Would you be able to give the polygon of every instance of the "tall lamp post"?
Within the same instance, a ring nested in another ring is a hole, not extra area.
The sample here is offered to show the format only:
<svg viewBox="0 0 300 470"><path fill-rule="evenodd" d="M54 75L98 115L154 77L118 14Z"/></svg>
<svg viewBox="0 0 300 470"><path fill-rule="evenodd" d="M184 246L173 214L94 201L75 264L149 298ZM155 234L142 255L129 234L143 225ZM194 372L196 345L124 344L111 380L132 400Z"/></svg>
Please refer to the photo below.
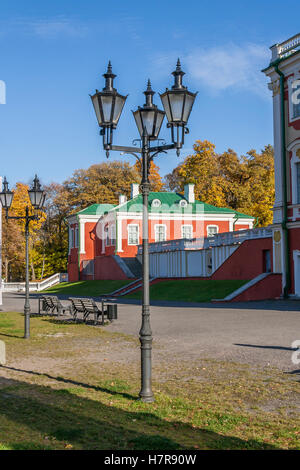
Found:
<svg viewBox="0 0 300 470"><path fill-rule="evenodd" d="M143 273L142 278L143 291L142 302L142 325L139 333L141 348L141 389L139 395L143 402L154 402L154 397L151 384L152 366L151 360L152 348L152 333L150 323L149 269L148 224L148 199L150 190L149 173L150 165L155 156L175 148L178 156L183 145L185 135L189 132L186 126L189 118L196 95L196 93L191 93L182 83L183 72L178 58L176 69L173 73L174 79L174 84L171 89L160 95L164 110L160 110L153 102L154 91L152 90L150 80L148 80L147 88L144 93L146 98L145 104L137 109L133 114L140 136L140 147L128 147L113 145L113 132L116 128L127 97L119 94L113 85L116 75L112 73L111 63L109 62L107 71L103 76L105 80L105 86L101 92L97 90L91 97L103 140L103 147L106 151L106 156L109 157L109 151L117 151L133 155L140 162L142 170L141 188L143 200L143 212L142 269ZM168 145L150 145L154 141L160 142L159 134L165 114L168 121L167 126L171 131L171 137L172 143Z"/></svg>
<svg viewBox="0 0 300 470"><path fill-rule="evenodd" d="M32 188L28 192L30 200L35 212L32 216L29 213L29 208L27 204L25 211L25 216L9 216L8 212L12 204L14 193L9 190L7 179L4 177L3 190L0 194L1 203L6 212L6 219L25 220L25 258L26 262L25 277L25 293L24 316L24 338L30 338L30 313L29 290L29 225L31 221L40 219L39 215L37 211L42 210L46 195L42 189L37 175L36 175L33 181Z"/></svg>

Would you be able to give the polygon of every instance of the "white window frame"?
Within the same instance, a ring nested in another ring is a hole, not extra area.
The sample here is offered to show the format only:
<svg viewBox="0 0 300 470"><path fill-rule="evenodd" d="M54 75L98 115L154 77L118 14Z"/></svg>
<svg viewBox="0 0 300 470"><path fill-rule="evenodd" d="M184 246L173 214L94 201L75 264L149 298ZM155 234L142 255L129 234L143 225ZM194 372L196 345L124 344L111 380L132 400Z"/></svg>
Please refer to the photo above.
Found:
<svg viewBox="0 0 300 470"><path fill-rule="evenodd" d="M79 246L79 232L78 225L74 230L75 239L74 246L76 248L80 247Z"/></svg>
<svg viewBox="0 0 300 470"><path fill-rule="evenodd" d="M191 224L183 224L181 227L181 238L183 239L187 238L183 236L183 233L185 228L189 228L191 231L191 237L188 237L188 239L192 239L193 237L193 225Z"/></svg>
<svg viewBox="0 0 300 470"><path fill-rule="evenodd" d="M155 200L154 198L151 204L151 207L156 208L160 207L161 206L161 202L160 200L156 198Z"/></svg>
<svg viewBox="0 0 300 470"><path fill-rule="evenodd" d="M293 76L288 79L288 95L289 99L288 103L289 111L289 122L293 122L299 120L300 120L300 112L298 116L294 117L293 114L293 109L294 111L292 100L292 93L296 91L296 87L295 90L292 86L294 82L298 80L300 81L300 73L295 73ZM300 92L299 94L299 99L300 97Z"/></svg>
<svg viewBox="0 0 300 470"><path fill-rule="evenodd" d="M300 158L299 161L295 163L295 178L296 190L296 204L300 204Z"/></svg>
<svg viewBox="0 0 300 470"><path fill-rule="evenodd" d="M183 199L179 201L179 206L182 208L184 208L188 206L188 202L185 200Z"/></svg>
<svg viewBox="0 0 300 470"><path fill-rule="evenodd" d="M116 228L114 224L112 226L111 224L110 231L110 238L111 246L115 246L116 242Z"/></svg>
<svg viewBox="0 0 300 470"><path fill-rule="evenodd" d="M128 235L127 239L128 241L128 245L131 246L135 246L139 244L139 225L137 224L128 224L127 229ZM131 243L130 240L130 231L131 227L136 227L137 229L136 234L137 232L137 243Z"/></svg>
<svg viewBox="0 0 300 470"><path fill-rule="evenodd" d="M70 249L71 249L75 248L74 237L74 228L71 228L70 235Z"/></svg>
<svg viewBox="0 0 300 470"><path fill-rule="evenodd" d="M166 224L155 224L154 226L155 242L163 242L167 240L167 228ZM161 227L165 228L164 229L164 240L159 240L158 234L157 230Z"/></svg>
<svg viewBox="0 0 300 470"><path fill-rule="evenodd" d="M107 247L111 246L110 229L109 224L106 229L104 225L104 243L106 247Z"/></svg>
<svg viewBox="0 0 300 470"><path fill-rule="evenodd" d="M292 157L290 161L291 168L291 172L292 198L292 203L293 205L297 205L299 204L298 200L300 195L298 191L300 191L300 188L298 188L298 183L297 172L298 166L296 166L300 164L300 159L298 155L296 153L300 151L300 147L298 144L292 151Z"/></svg>
<svg viewBox="0 0 300 470"><path fill-rule="evenodd" d="M210 237L214 236L214 235L219 233L219 226L214 224L209 224L211 225L207 225L206 230L207 237ZM209 235L209 233L208 233L210 228L216 228L217 230L213 235Z"/></svg>

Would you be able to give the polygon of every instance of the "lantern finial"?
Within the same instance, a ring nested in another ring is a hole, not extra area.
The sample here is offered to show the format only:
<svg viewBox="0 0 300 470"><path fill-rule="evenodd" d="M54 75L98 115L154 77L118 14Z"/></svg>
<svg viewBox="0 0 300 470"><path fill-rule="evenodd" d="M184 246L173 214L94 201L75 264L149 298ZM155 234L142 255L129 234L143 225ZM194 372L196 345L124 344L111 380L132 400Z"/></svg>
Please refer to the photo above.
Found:
<svg viewBox="0 0 300 470"><path fill-rule="evenodd" d="M185 72L182 71L181 66L180 59L178 58L175 71L171 73L174 77L174 84L172 87L172 89L180 89L185 88L182 84L182 78L185 73Z"/></svg>
<svg viewBox="0 0 300 470"><path fill-rule="evenodd" d="M115 77L116 79L116 75L114 73L113 75L111 61L108 62L107 71L103 76L105 79L105 86L103 89L103 91L113 91L113 82Z"/></svg>

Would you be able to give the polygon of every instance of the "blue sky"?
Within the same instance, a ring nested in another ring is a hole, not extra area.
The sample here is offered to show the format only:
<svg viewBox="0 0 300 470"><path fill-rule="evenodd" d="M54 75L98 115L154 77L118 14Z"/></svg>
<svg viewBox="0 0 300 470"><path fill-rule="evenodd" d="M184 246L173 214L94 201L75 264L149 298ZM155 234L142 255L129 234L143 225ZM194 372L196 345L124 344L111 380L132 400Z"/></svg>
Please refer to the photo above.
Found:
<svg viewBox="0 0 300 470"><path fill-rule="evenodd" d="M193 91L199 91L189 124L190 131L180 160L172 153L157 157L162 176L172 170L191 150L195 139L207 139L215 143L217 151L222 152L229 147L241 154L252 148L260 149L273 141L271 92L267 89L267 78L259 71L269 63L270 55L269 47L276 42L280 42L299 32L299 20L300 6L294 3L293 10L282 8L282 2L277 0L228 1L172 0L144 2L133 0L108 2L99 0L2 0L0 15L0 79L5 81L7 89L7 103L0 106L0 130L1 172L13 184L17 181L28 182L37 171L45 185L53 181L61 182L72 174L75 169L106 161L89 95L94 89L103 87L103 77L108 59L112 60L113 70L118 76L114 84L120 93L129 95L115 135L115 144L127 145L138 136L131 112L138 105L143 104L146 79L151 78L153 89L161 92L172 83L171 73L179 56L186 74L183 81ZM168 140L168 132L164 124L161 136ZM111 158L126 158L114 153ZM155 95L155 103L160 104L159 96Z"/></svg>

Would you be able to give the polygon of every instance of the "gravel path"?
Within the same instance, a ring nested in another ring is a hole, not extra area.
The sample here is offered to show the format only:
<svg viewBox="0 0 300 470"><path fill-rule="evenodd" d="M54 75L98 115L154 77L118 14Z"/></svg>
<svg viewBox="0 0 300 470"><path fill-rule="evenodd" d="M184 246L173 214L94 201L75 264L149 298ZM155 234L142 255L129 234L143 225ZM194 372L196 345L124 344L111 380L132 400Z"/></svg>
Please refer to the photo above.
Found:
<svg viewBox="0 0 300 470"><path fill-rule="evenodd" d="M158 361L161 348L177 356L182 355L185 360L194 360L200 357L221 360L229 360L253 365L277 367L283 370L299 372L300 364L296 365L292 363L291 356L293 352L291 345L293 341L300 340L300 301L268 301L251 303L221 304L185 304L174 306L173 302L154 303L151 309L151 324L154 338L153 351L154 361ZM108 331L125 333L131 335L138 336L141 320L141 307L135 303L129 303L123 300L118 306L118 320L107 327ZM24 304L24 294L6 293L3 297L2 311L22 311ZM32 312L37 312L37 302L36 297L32 295L31 302ZM161 347L157 349L156 355L155 344Z"/></svg>

